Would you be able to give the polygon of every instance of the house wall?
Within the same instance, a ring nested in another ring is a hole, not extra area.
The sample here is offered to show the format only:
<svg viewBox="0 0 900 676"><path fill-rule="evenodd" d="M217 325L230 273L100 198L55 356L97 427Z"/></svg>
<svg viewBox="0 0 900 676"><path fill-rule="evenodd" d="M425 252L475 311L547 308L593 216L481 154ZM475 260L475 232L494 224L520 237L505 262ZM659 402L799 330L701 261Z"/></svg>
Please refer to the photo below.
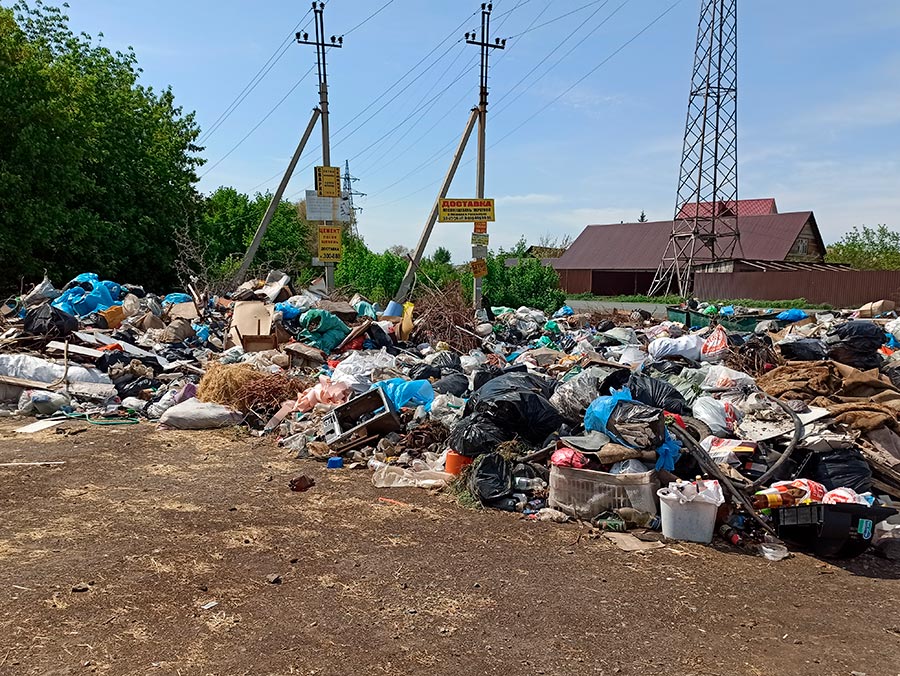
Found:
<svg viewBox="0 0 900 676"><path fill-rule="evenodd" d="M560 278L560 286L566 293L570 294L591 293L591 270L578 270L564 269L562 270L557 270Z"/></svg>
<svg viewBox="0 0 900 676"><path fill-rule="evenodd" d="M615 271L605 270L594 270L592 273L591 290L594 295L614 296L619 295L644 295L648 293L654 277L654 272L634 270Z"/></svg>
<svg viewBox="0 0 900 676"><path fill-rule="evenodd" d="M825 251L820 247L817 235L812 220L809 220L804 226L794 243L789 253L785 259L787 261L820 262L824 261Z"/></svg>

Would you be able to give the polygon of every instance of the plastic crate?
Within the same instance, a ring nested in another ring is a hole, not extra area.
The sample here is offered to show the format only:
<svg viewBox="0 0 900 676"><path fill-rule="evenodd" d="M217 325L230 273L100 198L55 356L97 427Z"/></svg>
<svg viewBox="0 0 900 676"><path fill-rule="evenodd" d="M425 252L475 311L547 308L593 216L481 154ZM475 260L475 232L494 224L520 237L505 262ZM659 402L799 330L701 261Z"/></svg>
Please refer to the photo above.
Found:
<svg viewBox="0 0 900 676"><path fill-rule="evenodd" d="M778 536L793 546L811 551L820 556L834 558L851 558L859 555L870 546L876 524L897 513L895 509L852 504L812 504L774 509L772 514Z"/></svg>
<svg viewBox="0 0 900 676"><path fill-rule="evenodd" d="M550 474L548 505L573 516L586 520L592 519L606 510L630 507L655 515L659 513L656 492L660 486L656 471L636 474L625 474L615 475L603 472L565 467L558 467L553 465Z"/></svg>

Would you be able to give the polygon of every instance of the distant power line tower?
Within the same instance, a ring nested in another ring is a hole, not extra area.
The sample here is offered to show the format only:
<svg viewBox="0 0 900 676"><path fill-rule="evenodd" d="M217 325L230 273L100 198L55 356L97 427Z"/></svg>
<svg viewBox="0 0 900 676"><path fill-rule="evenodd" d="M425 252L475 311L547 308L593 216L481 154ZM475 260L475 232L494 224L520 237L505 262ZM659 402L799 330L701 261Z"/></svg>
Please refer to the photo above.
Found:
<svg viewBox="0 0 900 676"><path fill-rule="evenodd" d="M361 197L367 194L353 190L353 183L359 180L357 177L353 177L350 173L349 166L349 160L345 160L345 170L342 179L342 198L347 200L351 217L350 224L351 234L358 235L357 221L356 217L357 213L361 213L364 208L355 206L353 197Z"/></svg>
<svg viewBox="0 0 900 676"><path fill-rule="evenodd" d="M692 291L692 266L742 255L738 225L737 106L737 0L701 0L701 8L673 226L668 244L650 289L651 295L676 291L684 297Z"/></svg>

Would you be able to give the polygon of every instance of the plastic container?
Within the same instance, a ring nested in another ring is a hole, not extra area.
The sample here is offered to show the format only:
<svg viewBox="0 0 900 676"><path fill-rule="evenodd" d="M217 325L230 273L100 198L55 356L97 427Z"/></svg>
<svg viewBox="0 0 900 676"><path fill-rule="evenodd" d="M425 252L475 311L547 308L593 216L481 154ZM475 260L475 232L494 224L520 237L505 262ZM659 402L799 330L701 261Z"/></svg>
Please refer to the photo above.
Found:
<svg viewBox="0 0 900 676"><path fill-rule="evenodd" d="M660 502L660 510L663 535L669 539L682 540L708 544L712 540L718 506L714 503L696 500L683 502L679 495L669 488L662 488L657 491Z"/></svg>
<svg viewBox="0 0 900 676"><path fill-rule="evenodd" d="M615 475L603 472L565 467L554 466L551 467L548 506L585 520L590 520L606 510L631 507L654 515L658 514L656 492L660 485L656 472L652 471L644 473Z"/></svg>
<svg viewBox="0 0 900 676"><path fill-rule="evenodd" d="M445 465L445 472L458 476L462 470L463 467L473 462L473 458L461 455L452 450L450 450L447 455Z"/></svg>
<svg viewBox="0 0 900 676"><path fill-rule="evenodd" d="M401 317L403 314L403 305L394 301L390 301L387 306L383 314L384 317Z"/></svg>
<svg viewBox="0 0 900 676"><path fill-rule="evenodd" d="M330 457L327 461L327 469L342 469L344 466L344 462L342 457Z"/></svg>
<svg viewBox="0 0 900 676"><path fill-rule="evenodd" d="M870 546L877 523L897 514L896 509L847 503L837 504L813 504L779 508L771 511L777 535L786 542L798 548L809 550L820 556L835 558L851 558L859 555Z"/></svg>

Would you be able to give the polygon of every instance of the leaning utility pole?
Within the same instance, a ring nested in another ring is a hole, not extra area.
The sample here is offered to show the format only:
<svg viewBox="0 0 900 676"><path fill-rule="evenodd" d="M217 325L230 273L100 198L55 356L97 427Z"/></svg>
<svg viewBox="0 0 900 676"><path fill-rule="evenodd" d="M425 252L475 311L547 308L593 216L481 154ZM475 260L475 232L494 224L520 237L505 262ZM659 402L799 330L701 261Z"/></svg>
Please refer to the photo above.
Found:
<svg viewBox="0 0 900 676"><path fill-rule="evenodd" d="M482 4L481 32L479 41L474 30L465 36L467 44L480 46L480 88L478 110L478 133L476 187L476 198L484 199L485 178L486 140L486 119L487 113L489 57L491 49L504 49L506 41L498 38L494 43L490 43L490 17L492 9L492 4ZM482 295L482 278L476 277L473 281L473 300L476 311L481 307Z"/></svg>
<svg viewBox="0 0 900 676"><path fill-rule="evenodd" d="M459 165L476 122L479 126L478 137L478 157L476 179L476 197L480 199L484 197L485 159L485 132L488 91L488 56L492 48L505 49L506 40L498 38L493 43L489 43L489 22L492 4L482 3L482 21L480 41L477 40L478 34L474 31L465 34L466 43L481 46L480 93L478 106L472 109L461 139L419 240L415 249L410 256L407 270L393 301L400 303L404 302L410 293L422 256L439 215L441 201L446 198L451 184ZM474 281L474 305L477 311L481 304L481 279L477 277Z"/></svg>
<svg viewBox="0 0 900 676"><path fill-rule="evenodd" d="M699 23L673 226L669 241L651 286L650 295L667 294L674 290L684 298L692 291L694 265L728 259L742 254L738 225L737 106L737 0L701 0L701 14Z"/></svg>
<svg viewBox="0 0 900 676"><path fill-rule="evenodd" d="M244 280L261 242L285 191L307 142L317 122L321 117L323 166L330 167L329 119L325 52L327 47L334 48L342 47L343 37L331 36L330 41L326 43L323 18L324 2L312 2L315 21L315 41L309 41L308 33L296 33L297 43L316 46L320 100L319 107L313 110L311 118L280 183L274 194L238 271L236 281L240 282ZM334 263L325 263L326 288L329 292L333 291L334 275Z"/></svg>

